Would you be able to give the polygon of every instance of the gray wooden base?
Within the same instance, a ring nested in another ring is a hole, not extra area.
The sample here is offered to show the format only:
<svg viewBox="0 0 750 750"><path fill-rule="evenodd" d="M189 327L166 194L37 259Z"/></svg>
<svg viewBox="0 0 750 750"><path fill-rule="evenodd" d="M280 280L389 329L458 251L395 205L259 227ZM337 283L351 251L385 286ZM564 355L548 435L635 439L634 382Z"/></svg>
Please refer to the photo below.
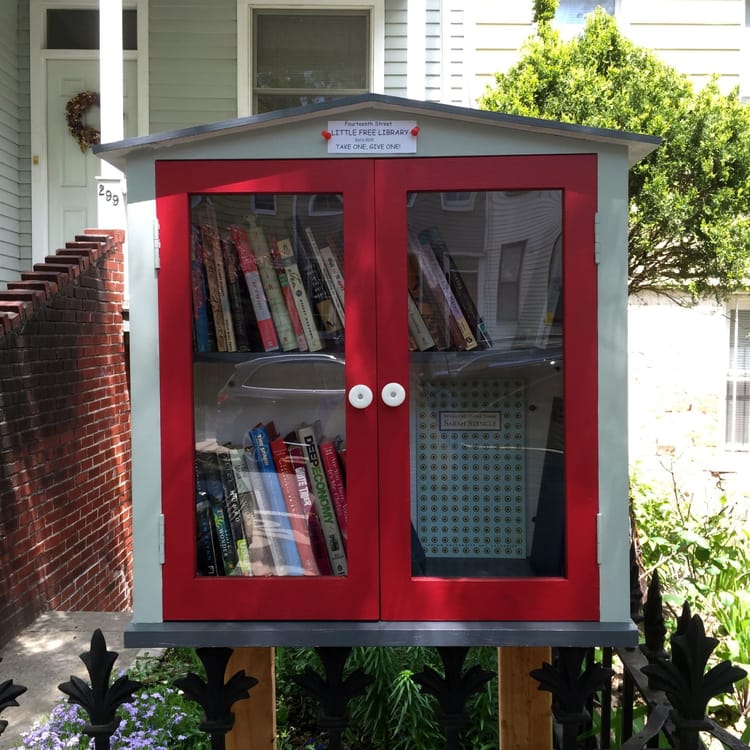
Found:
<svg viewBox="0 0 750 750"><path fill-rule="evenodd" d="M637 627L630 622L320 622L203 622L130 623L124 633L125 646L142 648L171 647L338 646L547 646L553 647L636 646L638 642Z"/></svg>

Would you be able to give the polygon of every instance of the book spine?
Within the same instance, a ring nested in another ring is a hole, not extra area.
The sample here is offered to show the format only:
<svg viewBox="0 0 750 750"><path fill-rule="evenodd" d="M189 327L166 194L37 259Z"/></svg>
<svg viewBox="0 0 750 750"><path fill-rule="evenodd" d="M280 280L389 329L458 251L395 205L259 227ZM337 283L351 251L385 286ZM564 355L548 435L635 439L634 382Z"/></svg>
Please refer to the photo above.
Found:
<svg viewBox="0 0 750 750"><path fill-rule="evenodd" d="M314 314L294 254L291 242L287 238L277 241L277 249L280 261L286 273L287 282L293 298L300 322L310 352L320 351L323 347L315 322Z"/></svg>
<svg viewBox="0 0 750 750"><path fill-rule="evenodd" d="M324 281L319 267L307 243L307 239L302 233L298 222L295 226L296 232L296 241L297 261L306 290L320 321L320 327L326 341L336 347L343 344L344 339L342 323L337 314L328 289Z"/></svg>
<svg viewBox="0 0 750 750"><path fill-rule="evenodd" d="M249 351L250 347L247 327L238 271L238 264L236 250L228 232L221 235L221 244L228 294L229 305L232 319L237 351Z"/></svg>
<svg viewBox="0 0 750 750"><path fill-rule="evenodd" d="M322 439L319 445L319 450L330 492L333 502L340 531L345 548L348 540L348 522L347 513L346 490L344 479L339 462L336 446L333 440Z"/></svg>
<svg viewBox="0 0 750 750"><path fill-rule="evenodd" d="M206 288L205 269L203 264L200 234L196 227L191 228L191 279L194 325L195 352L211 352L211 343L209 329L208 301Z"/></svg>
<svg viewBox="0 0 750 750"><path fill-rule="evenodd" d="M320 575L325 576L329 576L333 575L333 571L330 561L322 527L320 521L314 508L309 512L308 523L310 531L311 545L316 561Z"/></svg>
<svg viewBox="0 0 750 750"><path fill-rule="evenodd" d="M337 260L330 245L326 245L320 248L320 253L323 265L327 271L335 292L343 308L345 300L344 285L344 277Z"/></svg>
<svg viewBox="0 0 750 750"><path fill-rule="evenodd" d="M295 475L300 496L308 523L311 547L317 566L320 575L324 576L333 574L322 528L315 507L312 490L312 484L307 469L307 464L303 447L296 442L297 438L294 433L286 437L288 453Z"/></svg>
<svg viewBox="0 0 750 750"><path fill-rule="evenodd" d="M410 290L407 295L408 307L408 323L410 336L413 342L413 348L422 351L428 350L434 348L436 344L415 302Z"/></svg>
<svg viewBox="0 0 750 750"><path fill-rule="evenodd" d="M222 351L236 351L236 343L229 299L226 276L220 240L217 228L211 225L203 224L201 230L205 259L210 261L215 279L215 290L218 297L218 306L214 308L214 320L217 327L217 338L225 347Z"/></svg>
<svg viewBox="0 0 750 750"><path fill-rule="evenodd" d="M424 281L431 291L433 297L441 307L449 330L454 347L459 350L467 350L477 348L478 344L456 300L431 248L422 244L414 233L409 231L408 243L410 256L414 258Z"/></svg>
<svg viewBox="0 0 750 750"><path fill-rule="evenodd" d="M227 517L237 553L237 564L236 571L241 575L248 575L252 573L246 534L243 522L236 480L231 456L228 450L217 450L217 456L224 494L224 500Z"/></svg>
<svg viewBox="0 0 750 750"><path fill-rule="evenodd" d="M304 572L308 575L319 575L318 569L311 545L306 511L299 490L298 481L291 458L288 451L286 442L281 437L271 441L271 450L295 539Z"/></svg>
<svg viewBox="0 0 750 750"><path fill-rule="evenodd" d="M205 268L208 297L214 328L217 350L221 352L227 352L227 340L223 320L223 316L218 279L213 254L211 250L210 229L207 225L201 224L200 229L202 259Z"/></svg>
<svg viewBox="0 0 750 750"><path fill-rule="evenodd" d="M322 252L318 245L311 228L307 226L305 233L314 258L320 270L322 278L327 288L329 298L333 304L340 321L343 326L345 322L343 303L339 296L335 282L332 276L331 270L324 261ZM343 289L343 276L342 278L342 291ZM330 254L330 248L328 250Z"/></svg>
<svg viewBox="0 0 750 750"><path fill-rule="evenodd" d="M310 425L301 425L297 430L298 438L304 449L307 467L312 484L316 512L321 524L325 541L334 575L346 575L348 571L346 555L332 500L325 475L325 471L320 456L314 427Z"/></svg>
<svg viewBox="0 0 750 750"><path fill-rule="evenodd" d="M248 290L254 312L264 351L278 351L280 347L278 339L254 255L251 249L246 231L240 227L232 226L230 230Z"/></svg>
<svg viewBox="0 0 750 750"><path fill-rule="evenodd" d="M296 339L288 313L277 275L265 236L261 227L254 225L248 230L248 237L251 249L255 256L257 267L263 286L282 351L290 351L297 348Z"/></svg>
<svg viewBox="0 0 750 750"><path fill-rule="evenodd" d="M258 466L253 445L249 444L242 452L243 462L253 494L254 505L253 512L253 529L250 546L253 571L253 575L286 575L286 567L277 531L277 524L265 491L263 478Z"/></svg>
<svg viewBox="0 0 750 750"><path fill-rule="evenodd" d="M210 504L207 500L201 500L196 503L197 554L197 574L203 576L218 576L219 572L215 546Z"/></svg>
<svg viewBox="0 0 750 750"><path fill-rule="evenodd" d="M294 538L291 524L271 452L269 435L265 427L261 425L250 430L250 435L255 451L255 455L262 478L270 507L273 512L279 527L279 541L286 568L287 575L299 575L303 574L301 559Z"/></svg>
<svg viewBox="0 0 750 750"><path fill-rule="evenodd" d="M209 505L222 563L223 573L227 575L233 575L238 563L237 553L225 510L222 483L217 458L215 452L198 452L196 456L196 469L198 502L205 500Z"/></svg>
<svg viewBox="0 0 750 750"><path fill-rule="evenodd" d="M422 243L431 247L444 274L448 279L449 285L454 294L459 305L463 311L468 324L481 348L488 349L492 347L492 341L485 324L479 313L474 300L458 267L446 244L443 240L438 227L432 226L420 233L419 238Z"/></svg>
<svg viewBox="0 0 750 750"><path fill-rule="evenodd" d="M278 244L275 238L271 238L269 242L271 250L271 254L277 273L279 283L296 339L297 343L297 348L301 351L308 351L309 348L294 298L293 292L289 283L288 275L284 265L278 248Z"/></svg>
<svg viewBox="0 0 750 750"><path fill-rule="evenodd" d="M425 343L431 340L435 349L442 351L450 348L451 343L448 331L448 321L447 310L443 302L426 281L420 270L419 262L413 253L409 253L407 260L408 278L407 276L408 292L424 325L427 329L429 339L424 338L417 328L418 324L415 317L414 330L415 341ZM416 336L421 336L417 340Z"/></svg>

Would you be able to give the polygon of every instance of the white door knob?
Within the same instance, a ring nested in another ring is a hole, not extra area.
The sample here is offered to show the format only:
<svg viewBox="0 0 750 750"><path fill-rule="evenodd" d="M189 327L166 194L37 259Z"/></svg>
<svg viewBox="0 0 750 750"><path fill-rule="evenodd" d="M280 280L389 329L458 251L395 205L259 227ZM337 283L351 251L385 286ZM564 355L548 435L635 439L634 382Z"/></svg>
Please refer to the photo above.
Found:
<svg viewBox="0 0 750 750"><path fill-rule="evenodd" d="M385 404L391 407L396 407L402 405L406 397L406 392L403 386L398 383L393 382L385 385L381 392L382 399Z"/></svg>
<svg viewBox="0 0 750 750"><path fill-rule="evenodd" d="M358 384L351 388L348 396L350 404L354 407L360 409L365 409L373 402L373 394L371 389L367 386L363 384Z"/></svg>

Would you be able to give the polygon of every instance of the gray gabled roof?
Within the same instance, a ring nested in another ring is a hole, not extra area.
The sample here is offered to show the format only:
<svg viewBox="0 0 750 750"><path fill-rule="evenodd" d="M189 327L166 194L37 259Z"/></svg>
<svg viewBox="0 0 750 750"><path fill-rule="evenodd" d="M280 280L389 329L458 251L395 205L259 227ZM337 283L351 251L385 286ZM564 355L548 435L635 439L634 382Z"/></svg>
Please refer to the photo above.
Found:
<svg viewBox="0 0 750 750"><path fill-rule="evenodd" d="M366 93L319 103L143 136L97 145L92 150L103 159L123 170L129 154L139 151L195 142L222 134L250 133L284 123L308 120L324 115L341 117L373 106L402 115L424 115L557 136L564 136L601 143L627 147L628 161L631 166L652 152L662 142L660 137L586 126L545 119L513 115L378 94Z"/></svg>

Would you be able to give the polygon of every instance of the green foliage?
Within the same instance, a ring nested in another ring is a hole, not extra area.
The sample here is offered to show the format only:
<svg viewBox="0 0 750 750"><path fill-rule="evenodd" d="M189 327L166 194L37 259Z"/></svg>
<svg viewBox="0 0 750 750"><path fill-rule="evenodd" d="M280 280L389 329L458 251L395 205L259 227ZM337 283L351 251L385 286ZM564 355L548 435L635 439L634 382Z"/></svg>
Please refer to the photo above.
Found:
<svg viewBox="0 0 750 750"><path fill-rule="evenodd" d="M676 614L684 601L688 601L705 619L714 636L720 640L715 655L718 660L728 660L750 672L750 532L737 520L740 514L724 495L705 499L698 508L695 498L681 490L673 475L673 495L660 493L634 479L631 483L632 508L641 545L644 566L648 575L658 570L662 585L664 601ZM713 702L711 708L718 721L750 734L746 726L750 712L750 686L746 679L736 685L734 692Z"/></svg>
<svg viewBox="0 0 750 750"><path fill-rule="evenodd" d="M750 107L739 102L736 91L724 96L714 81L696 93L689 79L658 59L653 52L635 45L621 34L613 18L600 9L588 17L582 36L564 42L549 24L540 22L537 34L524 44L521 61L506 73L498 73L479 103L485 109L605 128L657 135L664 139L660 148L630 169L629 264L629 291L682 289L695 295L709 293L720 294L743 287L750 273L750 217L747 212L750 195ZM550 2L539 2L534 5L541 18L548 17Z"/></svg>
<svg viewBox="0 0 750 750"><path fill-rule="evenodd" d="M442 672L442 664L435 649L414 646L401 648L354 648L347 664L347 672L361 668L376 679L363 696L353 699L350 705L350 725L345 738L346 746L354 750L411 750L418 748L439 747L444 744L443 734L435 718L435 703L433 698L421 692L411 675L422 670L425 665ZM302 672L307 665L321 670L317 656L312 649L277 649L276 666L277 692L277 721L279 728L279 750L325 747L313 734L316 730L316 710L312 701L301 694L292 677ZM466 747L470 750L487 750L498 747L497 684L494 680L468 702L467 711L474 721L466 734ZM497 670L497 650L492 648L470 650L465 669L477 664L490 671Z"/></svg>

